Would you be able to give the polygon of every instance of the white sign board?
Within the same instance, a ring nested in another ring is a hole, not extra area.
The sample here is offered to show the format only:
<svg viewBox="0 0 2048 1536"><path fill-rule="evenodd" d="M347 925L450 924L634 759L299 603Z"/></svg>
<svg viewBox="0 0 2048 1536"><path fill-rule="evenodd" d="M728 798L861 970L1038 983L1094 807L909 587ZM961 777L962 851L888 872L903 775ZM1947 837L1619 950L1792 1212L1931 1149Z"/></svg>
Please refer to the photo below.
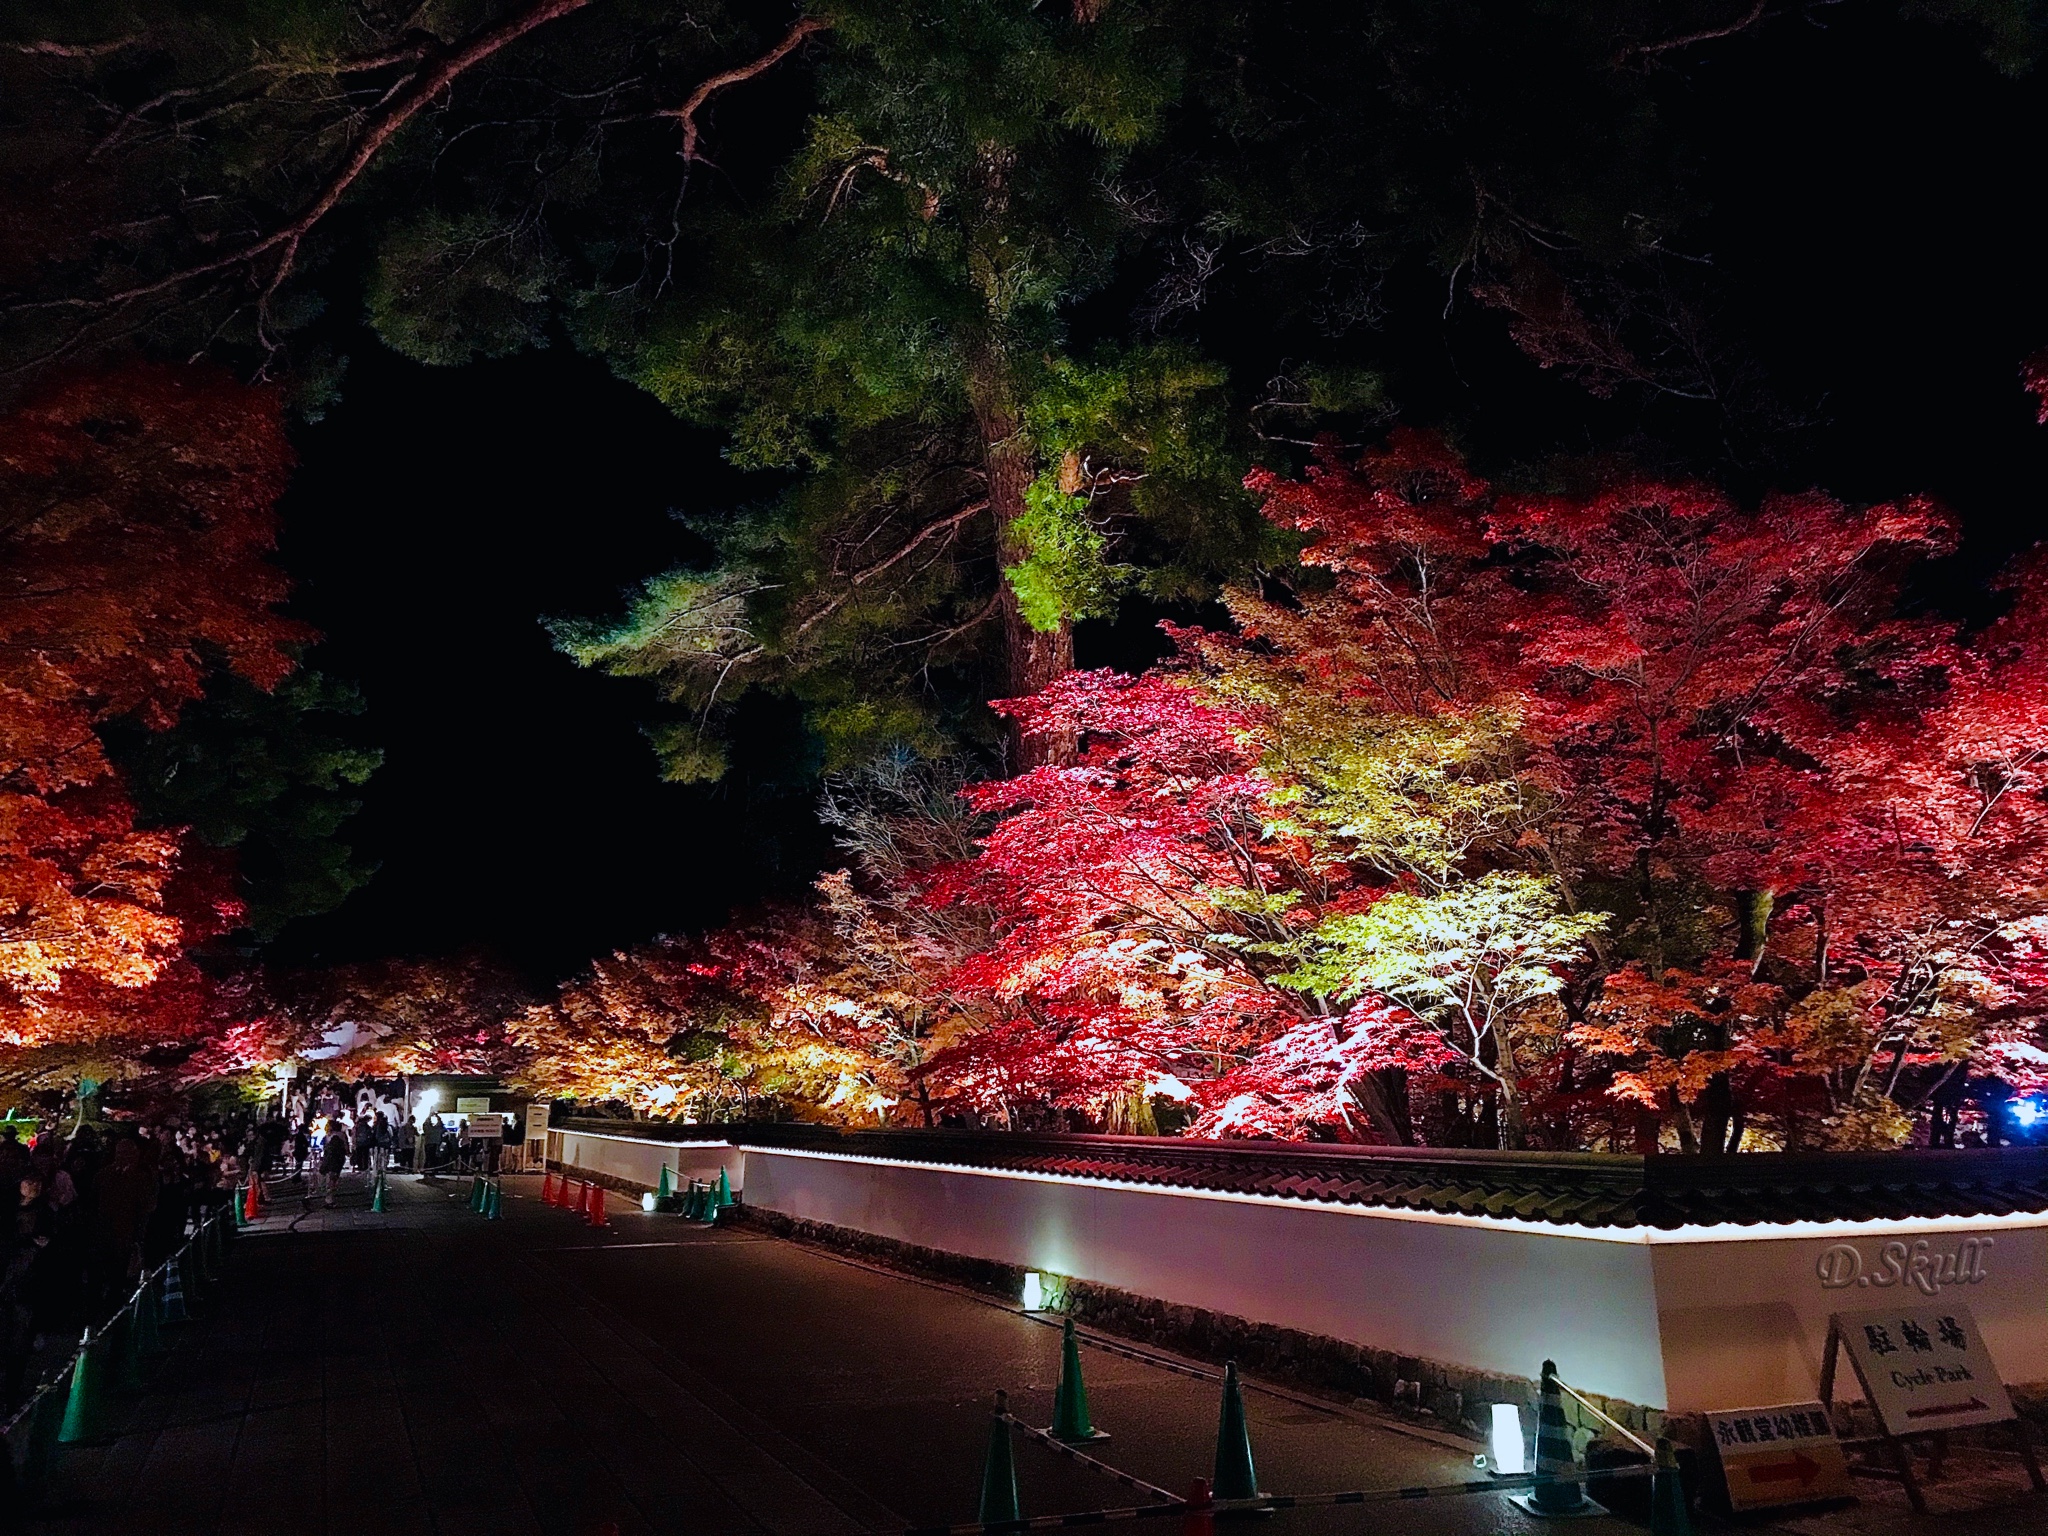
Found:
<svg viewBox="0 0 2048 1536"><path fill-rule="evenodd" d="M2016 1416L2011 1401L1986 1348L1969 1308L1958 1302L1936 1301L1917 1306L1902 1294L1897 1305L1876 1310L1834 1314L1833 1323L1885 1433L1895 1436L2010 1421Z"/></svg>
<svg viewBox="0 0 2048 1536"><path fill-rule="evenodd" d="M550 1105L543 1102L537 1102L530 1105L526 1112L525 1126L526 1134L525 1139L529 1142L545 1139L548 1129Z"/></svg>
<svg viewBox="0 0 2048 1536"><path fill-rule="evenodd" d="M457 1097L454 1104L454 1113L461 1116L470 1117L484 1116L490 1114L490 1099L488 1095L471 1097Z"/></svg>
<svg viewBox="0 0 2048 1536"><path fill-rule="evenodd" d="M1705 1419L1721 1464L1732 1508L1741 1511L1850 1496L1849 1469L1826 1410L1818 1401L1761 1408L1708 1412Z"/></svg>

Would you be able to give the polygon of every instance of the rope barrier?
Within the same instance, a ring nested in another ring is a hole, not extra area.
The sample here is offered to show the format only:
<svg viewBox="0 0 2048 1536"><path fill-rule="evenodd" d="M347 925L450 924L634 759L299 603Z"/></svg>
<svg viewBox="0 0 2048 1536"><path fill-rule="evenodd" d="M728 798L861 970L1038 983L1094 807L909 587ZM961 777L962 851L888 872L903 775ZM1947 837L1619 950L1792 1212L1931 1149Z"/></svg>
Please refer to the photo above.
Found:
<svg viewBox="0 0 2048 1536"><path fill-rule="evenodd" d="M1014 1428L1060 1455L1110 1478L1120 1484L1160 1500L1172 1502L1181 1497L1165 1489L1149 1483L1086 1454L1071 1445L1057 1439L1048 1431L1026 1423L1011 1414L1005 1413L998 1416Z"/></svg>
<svg viewBox="0 0 2048 1536"><path fill-rule="evenodd" d="M203 1238L206 1226L213 1221L225 1219L221 1212L199 1220L176 1251L154 1269L144 1273L128 1300L113 1310L98 1330L88 1330L87 1337L95 1343L111 1331L121 1318L139 1303L145 1291L160 1280L167 1270ZM82 1342L68 1355L55 1373L33 1392L5 1423L0 1425L0 1452L9 1451L16 1428L27 1421L46 1395L67 1386L79 1358L91 1346Z"/></svg>
<svg viewBox="0 0 2048 1536"><path fill-rule="evenodd" d="M1590 1472L1582 1470L1541 1479L1534 1473L1495 1476L1487 1481L1295 1495L1265 1495L1251 1499L1211 1501L1205 1509L1217 1515L1325 1507L1404 1502L1528 1491L1539 1482L1570 1483L1654 1475L1654 1466L1632 1466ZM1189 1507L1186 1498L1170 1495L1171 1503L1024 1518L1020 1520L906 1528L900 1536L1006 1536L1011 1533L1160 1518L1180 1514Z"/></svg>
<svg viewBox="0 0 2048 1536"><path fill-rule="evenodd" d="M1657 1454L1653 1445L1614 1419L1597 1405L1560 1378L1557 1378L1557 1385L1586 1409L1626 1439L1638 1450L1653 1457Z"/></svg>

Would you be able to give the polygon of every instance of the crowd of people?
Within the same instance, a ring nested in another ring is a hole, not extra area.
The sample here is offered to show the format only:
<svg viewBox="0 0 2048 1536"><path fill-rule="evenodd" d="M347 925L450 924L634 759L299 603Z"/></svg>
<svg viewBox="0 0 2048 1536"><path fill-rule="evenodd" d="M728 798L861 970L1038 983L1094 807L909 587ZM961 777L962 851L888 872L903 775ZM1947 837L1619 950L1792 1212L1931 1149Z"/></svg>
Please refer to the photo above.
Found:
<svg viewBox="0 0 2048 1536"><path fill-rule="evenodd" d="M495 1140L486 1147L431 1114L419 1125L368 1108L357 1114L341 1109L291 1121L275 1114L80 1125L67 1131L0 1122L0 1408L21 1400L30 1363L45 1339L71 1339L115 1310L147 1271L175 1252L192 1224L227 1204L252 1176L297 1181L301 1201L329 1205L350 1168L372 1178L394 1167L432 1174L479 1164L495 1168Z"/></svg>
<svg viewBox="0 0 2048 1536"><path fill-rule="evenodd" d="M224 1204L258 1152L252 1140L253 1125L212 1121L180 1124L82 1125L69 1135L48 1128L28 1139L17 1124L0 1125L0 1237L4 1241L4 1268L0 1268L0 1389L8 1405L21 1398L29 1362L44 1337L70 1336L103 1318L144 1272L176 1249L191 1221Z"/></svg>

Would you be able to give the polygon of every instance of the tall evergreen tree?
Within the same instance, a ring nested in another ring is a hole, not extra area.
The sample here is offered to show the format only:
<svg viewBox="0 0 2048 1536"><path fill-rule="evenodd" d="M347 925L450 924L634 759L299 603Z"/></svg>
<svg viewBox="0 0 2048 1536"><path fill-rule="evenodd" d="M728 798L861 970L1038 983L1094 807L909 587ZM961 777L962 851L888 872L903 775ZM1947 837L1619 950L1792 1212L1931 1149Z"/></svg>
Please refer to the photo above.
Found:
<svg viewBox="0 0 2048 1536"><path fill-rule="evenodd" d="M362 714L364 703L354 687L309 669L295 673L267 692L233 676L214 678L203 697L186 706L174 727L162 731L116 730L109 747L147 824L188 827L201 843L234 852L237 881L245 909L242 927L260 941L274 938L290 919L332 910L376 872L339 835L362 805L356 793L382 763L382 752L355 744L339 726L345 718Z"/></svg>

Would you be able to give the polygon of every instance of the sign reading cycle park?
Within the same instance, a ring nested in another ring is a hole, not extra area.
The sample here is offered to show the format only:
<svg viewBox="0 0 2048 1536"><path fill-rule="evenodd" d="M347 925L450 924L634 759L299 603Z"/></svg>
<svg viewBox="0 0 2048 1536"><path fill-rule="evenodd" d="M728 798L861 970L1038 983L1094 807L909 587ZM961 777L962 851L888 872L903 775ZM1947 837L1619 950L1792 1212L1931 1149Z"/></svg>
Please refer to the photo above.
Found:
<svg viewBox="0 0 2048 1536"><path fill-rule="evenodd" d="M1707 1413L1706 1420L1721 1464L1731 1505L1739 1511L1849 1496L1849 1469L1825 1408L1817 1402Z"/></svg>
<svg viewBox="0 0 2048 1536"><path fill-rule="evenodd" d="M1832 1325L1848 1354L1871 1405L1886 1433L1895 1436L2010 1421L2016 1414L1968 1307L1953 1302L1917 1307L1903 1304L1879 1310L1834 1314Z"/></svg>

